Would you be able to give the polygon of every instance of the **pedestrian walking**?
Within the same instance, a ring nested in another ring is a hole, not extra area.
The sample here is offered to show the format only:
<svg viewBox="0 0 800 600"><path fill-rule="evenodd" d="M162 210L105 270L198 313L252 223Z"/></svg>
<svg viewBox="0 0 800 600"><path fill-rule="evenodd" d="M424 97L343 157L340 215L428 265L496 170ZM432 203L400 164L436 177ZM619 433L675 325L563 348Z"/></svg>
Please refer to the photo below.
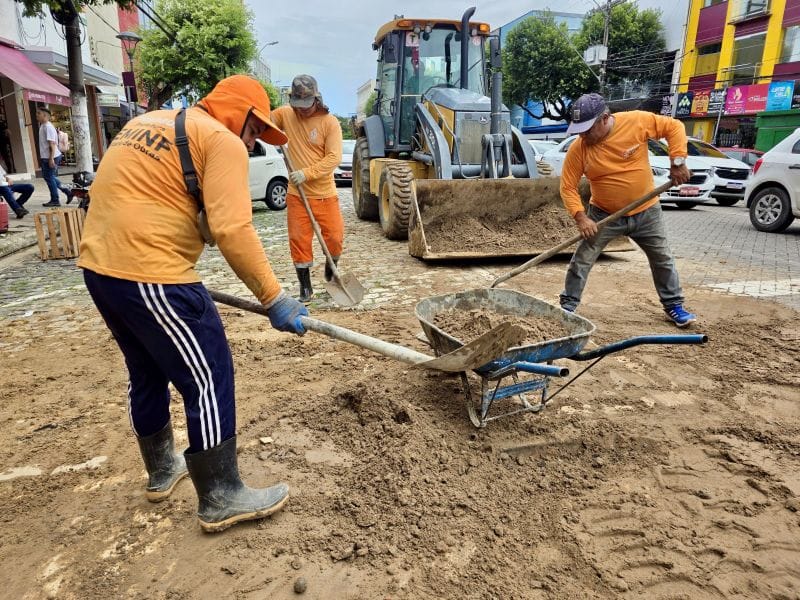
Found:
<svg viewBox="0 0 800 600"><path fill-rule="evenodd" d="M153 502L165 499L188 470L199 499L198 517L204 531L218 531L244 520L260 518L279 510L288 499L288 487L282 483L254 490L242 483L237 466L233 360L220 317L194 266L204 249L204 238L213 240L232 269L266 308L273 328L301 335L305 332L299 317L308 313L304 306L281 289L254 228L248 181L249 154L258 138L275 145L286 143L286 136L271 122L269 98L259 82L241 74L223 80L195 106L188 109L152 111L130 120L113 141L98 170L92 186L92 201L82 236L78 266L84 268L84 280L97 307L123 353L129 373L128 412L149 477L145 496ZM189 448L181 455L175 453L169 409L169 382L182 394L187 421Z"/></svg>
<svg viewBox="0 0 800 600"><path fill-rule="evenodd" d="M50 200L42 206L49 207L60 207L58 191L62 191L67 197L67 203L71 202L73 193L58 180L58 169L63 156L58 147L58 134L56 129L50 121L51 114L49 109L45 107L39 107L36 114L39 125L39 151L41 172L50 193Z"/></svg>
<svg viewBox="0 0 800 600"><path fill-rule="evenodd" d="M316 80L311 75L299 75L293 79L289 105L277 108L272 114L273 122L286 132L289 140L288 151L294 171L289 174L290 182L287 197L287 224L291 255L300 285L300 301L307 302L314 296L309 269L313 266L312 240L314 235L310 219L299 195L298 186L302 186L334 262L338 263L343 248L344 228L333 172L340 163L342 154L342 131L338 120L325 105ZM334 275L326 262L325 281L330 281Z"/></svg>
<svg viewBox="0 0 800 600"><path fill-rule="evenodd" d="M578 307L590 270L608 242L617 236L626 235L635 241L647 255L655 286L667 318L679 327L687 327L697 317L683 308L684 297L675 265L668 243L658 197L598 231L597 222L652 190L654 186L648 151L648 139L667 139L671 161L670 176L675 185L686 183L691 175L686 165L687 139L682 122L675 119L642 111L633 111L610 114L602 95L591 93L582 96L571 105L571 122L566 133L580 135L569 148L564 163L560 188L562 199L583 238L570 261L560 302L563 309L574 312ZM584 174L591 186L591 198L587 215L578 192L578 182Z"/></svg>

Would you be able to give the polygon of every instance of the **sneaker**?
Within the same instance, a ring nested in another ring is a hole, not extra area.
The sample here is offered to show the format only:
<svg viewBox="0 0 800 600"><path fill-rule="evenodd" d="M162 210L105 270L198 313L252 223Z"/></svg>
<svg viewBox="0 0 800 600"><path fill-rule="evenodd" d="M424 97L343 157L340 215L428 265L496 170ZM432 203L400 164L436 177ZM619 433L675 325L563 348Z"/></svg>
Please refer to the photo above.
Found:
<svg viewBox="0 0 800 600"><path fill-rule="evenodd" d="M680 328L686 327L691 323L696 321L696 315L688 312L683 309L682 305L675 305L665 310L666 318L671 321Z"/></svg>
<svg viewBox="0 0 800 600"><path fill-rule="evenodd" d="M51 201L43 204L42 206L45 207L59 207L61 206L59 201L55 200L57 201Z"/></svg>

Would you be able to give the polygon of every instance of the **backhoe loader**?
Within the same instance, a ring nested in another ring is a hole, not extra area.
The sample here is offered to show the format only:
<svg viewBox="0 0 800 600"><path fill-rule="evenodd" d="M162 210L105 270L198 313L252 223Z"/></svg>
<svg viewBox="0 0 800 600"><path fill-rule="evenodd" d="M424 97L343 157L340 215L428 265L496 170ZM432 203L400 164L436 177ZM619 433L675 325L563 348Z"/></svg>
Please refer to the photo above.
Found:
<svg viewBox="0 0 800 600"><path fill-rule="evenodd" d="M487 23L469 21L476 9L470 7L459 20L397 18L379 28L372 46L378 53L376 112L356 125L357 139L353 156L353 196L356 215L363 220L379 220L386 238L398 240L409 238L409 254L425 260L536 255L574 233L574 225L560 202L558 178L539 176L533 151L519 130L511 125L510 112L501 102L502 82L499 41ZM609 250L629 248L629 243L610 245ZM488 39L490 68L485 64Z"/></svg>

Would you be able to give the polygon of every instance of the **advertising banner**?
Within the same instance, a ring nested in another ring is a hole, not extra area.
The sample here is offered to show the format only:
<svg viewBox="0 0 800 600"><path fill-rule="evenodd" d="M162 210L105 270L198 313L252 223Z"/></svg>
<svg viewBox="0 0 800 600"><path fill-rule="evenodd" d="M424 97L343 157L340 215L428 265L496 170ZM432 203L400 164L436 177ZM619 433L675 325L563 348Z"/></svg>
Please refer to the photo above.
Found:
<svg viewBox="0 0 800 600"><path fill-rule="evenodd" d="M792 108L792 102L795 86L795 82L772 82L769 86L766 108L767 111L773 111L788 110Z"/></svg>
<svg viewBox="0 0 800 600"><path fill-rule="evenodd" d="M724 109L726 95L727 89L716 89L709 92L709 99L707 112L711 115L716 115Z"/></svg>
<svg viewBox="0 0 800 600"><path fill-rule="evenodd" d="M743 114L745 111L746 89L749 86L733 86L729 88L725 101L724 112L727 115Z"/></svg>
<svg viewBox="0 0 800 600"><path fill-rule="evenodd" d="M769 92L770 84L756 84L754 85L744 86L746 97L744 107L746 113L754 113L766 110L767 100Z"/></svg>
<svg viewBox="0 0 800 600"><path fill-rule="evenodd" d="M687 118L691 116L692 101L694 94L693 92L686 92L684 93L679 93L678 96L675 118Z"/></svg>
<svg viewBox="0 0 800 600"><path fill-rule="evenodd" d="M702 91L695 91L692 103L690 117L704 117L708 115L709 96L709 92L707 89Z"/></svg>

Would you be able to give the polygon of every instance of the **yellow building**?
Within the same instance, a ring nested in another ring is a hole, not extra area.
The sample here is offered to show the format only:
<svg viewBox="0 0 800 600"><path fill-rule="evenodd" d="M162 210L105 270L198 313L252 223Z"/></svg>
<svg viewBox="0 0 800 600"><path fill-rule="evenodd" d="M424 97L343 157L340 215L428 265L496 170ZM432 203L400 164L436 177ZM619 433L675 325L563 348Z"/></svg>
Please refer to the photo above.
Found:
<svg viewBox="0 0 800 600"><path fill-rule="evenodd" d="M691 0L687 24L685 49L681 68L676 111L676 117L684 120L689 134L725 146L754 147L756 114L772 111L800 111L800 70L800 0Z"/></svg>

